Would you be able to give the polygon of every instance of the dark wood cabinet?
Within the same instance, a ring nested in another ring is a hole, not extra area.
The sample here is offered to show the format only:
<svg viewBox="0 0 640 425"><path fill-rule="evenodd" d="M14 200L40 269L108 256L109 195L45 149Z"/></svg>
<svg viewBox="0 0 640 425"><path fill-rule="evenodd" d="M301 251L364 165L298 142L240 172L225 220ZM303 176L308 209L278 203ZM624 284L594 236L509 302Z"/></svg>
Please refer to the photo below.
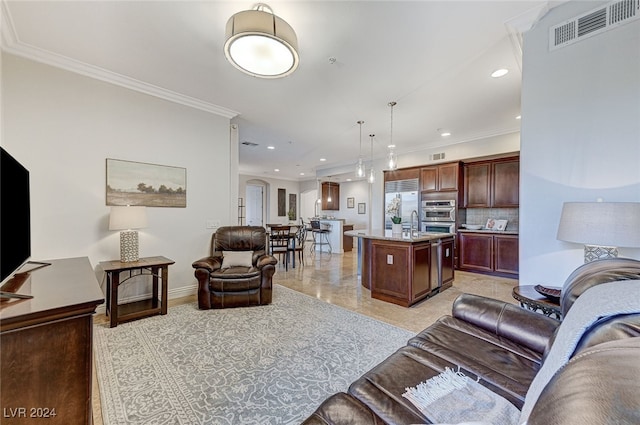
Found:
<svg viewBox="0 0 640 425"><path fill-rule="evenodd" d="M425 167L421 168L420 177L420 183L421 191L426 192L454 191L458 190L460 164L456 162Z"/></svg>
<svg viewBox="0 0 640 425"><path fill-rule="evenodd" d="M490 207L490 189L491 177L490 175L491 167L490 163L486 162L482 163L464 164L464 177L463 192L464 202L463 206L471 208L476 207Z"/></svg>
<svg viewBox="0 0 640 425"><path fill-rule="evenodd" d="M371 239L366 237L362 238L362 285L370 290L373 298L408 307L451 286L454 277L453 256L454 238L452 236L441 239L442 256L436 256L438 248L434 240L429 239L421 240L409 240L377 238ZM438 286L438 265L437 261L441 261L442 279L443 283L441 287Z"/></svg>
<svg viewBox="0 0 640 425"><path fill-rule="evenodd" d="M492 274L508 277L518 278L519 270L519 257L518 251L519 237L516 235L502 235L486 233L481 233L459 232L460 270L471 271Z"/></svg>
<svg viewBox="0 0 640 425"><path fill-rule="evenodd" d="M463 206L469 208L508 207L519 207L519 157L499 160L465 164L463 168Z"/></svg>
<svg viewBox="0 0 640 425"><path fill-rule="evenodd" d="M460 255L460 270L487 272L493 272L493 235L489 234L473 233L459 233Z"/></svg>
<svg viewBox="0 0 640 425"><path fill-rule="evenodd" d="M353 236L343 235L343 251L345 252L349 252L353 250ZM351 231L355 228L353 224L346 224L344 225L343 226L343 232L350 231Z"/></svg>
<svg viewBox="0 0 640 425"><path fill-rule="evenodd" d="M519 159L496 162L492 164L492 200L491 205L494 207L519 207Z"/></svg>
<svg viewBox="0 0 640 425"><path fill-rule="evenodd" d="M340 187L338 183L328 182L323 182L321 186L321 190L322 194L321 201L322 210L340 210Z"/></svg>
<svg viewBox="0 0 640 425"><path fill-rule="evenodd" d="M37 423L73 425L92 424L92 371L93 315L98 304L105 302L88 257L67 259L50 261L50 266L12 278L25 280L13 290L19 294L32 295L33 299L4 301L0 310L0 375L0 403L3 408L3 424L30 424Z"/></svg>
<svg viewBox="0 0 640 425"><path fill-rule="evenodd" d="M494 270L499 273L504 274L512 274L517 276L519 273L519 237L515 235L494 235L494 249L495 257Z"/></svg>
<svg viewBox="0 0 640 425"><path fill-rule="evenodd" d="M455 259L454 248L454 240L452 237L451 239L443 240L441 250L442 248L442 290L452 286L454 278Z"/></svg>

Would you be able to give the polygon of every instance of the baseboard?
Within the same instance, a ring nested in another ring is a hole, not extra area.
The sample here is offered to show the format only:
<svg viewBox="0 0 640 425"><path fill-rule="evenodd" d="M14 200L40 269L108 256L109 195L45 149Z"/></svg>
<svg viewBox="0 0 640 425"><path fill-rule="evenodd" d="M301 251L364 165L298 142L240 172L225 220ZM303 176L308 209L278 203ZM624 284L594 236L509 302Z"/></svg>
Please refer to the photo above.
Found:
<svg viewBox="0 0 640 425"><path fill-rule="evenodd" d="M181 287L168 290L168 300L194 295L197 293L197 284L190 285ZM122 304L132 302L139 301L151 298L151 293L147 293L125 298L119 301ZM97 307L96 312L98 314L106 314L106 304L104 303Z"/></svg>

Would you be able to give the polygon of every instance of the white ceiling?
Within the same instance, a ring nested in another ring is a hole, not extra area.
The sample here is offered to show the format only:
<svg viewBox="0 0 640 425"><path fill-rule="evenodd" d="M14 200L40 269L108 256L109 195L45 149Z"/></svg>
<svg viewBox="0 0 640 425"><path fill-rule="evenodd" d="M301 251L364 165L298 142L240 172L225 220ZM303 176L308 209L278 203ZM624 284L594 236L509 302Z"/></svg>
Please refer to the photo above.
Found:
<svg viewBox="0 0 640 425"><path fill-rule="evenodd" d="M240 146L240 171L245 174L297 180L314 179L318 170L354 164L359 156L359 120L363 120L363 157L370 159L370 134L374 132L374 157L384 157L390 137L390 101L394 101L393 140L400 154L519 130L521 72L519 48L513 29L529 26L549 5L547 1L268 1L275 14L286 20L297 32L301 61L298 70L290 76L275 80L258 79L241 73L226 61L223 51L225 25L231 14L254 7L254 3L242 1L146 1L4 1L3 50L110 80L123 82L229 117L239 125L240 142L253 142L257 147ZM492 79L489 74L497 68L507 68L511 71L504 78ZM438 128L452 132L448 139L439 136Z"/></svg>

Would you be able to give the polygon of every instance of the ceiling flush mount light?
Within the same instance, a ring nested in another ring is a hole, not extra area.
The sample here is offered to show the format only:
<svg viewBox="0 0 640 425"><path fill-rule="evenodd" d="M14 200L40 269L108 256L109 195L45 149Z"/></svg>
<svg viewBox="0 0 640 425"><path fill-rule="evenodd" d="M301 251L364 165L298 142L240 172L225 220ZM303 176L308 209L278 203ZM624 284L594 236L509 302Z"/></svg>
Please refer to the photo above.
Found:
<svg viewBox="0 0 640 425"><path fill-rule="evenodd" d="M395 146L393 142L393 108L397 103L393 101L388 103L390 107L391 111L390 126L390 143L388 146L389 151L387 157L387 166L388 170L397 170L397 157L394 151Z"/></svg>
<svg viewBox="0 0 640 425"><path fill-rule="evenodd" d="M491 75L491 77L496 78L502 77L506 75L509 71L508 69L502 68L503 69L498 69L494 71Z"/></svg>
<svg viewBox="0 0 640 425"><path fill-rule="evenodd" d="M252 10L247 10L234 14L228 21L226 27L226 41L224 47L225 56L238 69L250 75L262 78L278 78L286 76L294 72L299 64L298 46L297 37L294 30L287 22L275 15L269 6L262 3L257 3Z"/></svg>
<svg viewBox="0 0 640 425"><path fill-rule="evenodd" d="M356 122L359 124L360 128L359 150L359 155L358 162L356 168L356 177L361 178L365 176L365 168L363 163L362 154L362 124L365 122L361 120Z"/></svg>

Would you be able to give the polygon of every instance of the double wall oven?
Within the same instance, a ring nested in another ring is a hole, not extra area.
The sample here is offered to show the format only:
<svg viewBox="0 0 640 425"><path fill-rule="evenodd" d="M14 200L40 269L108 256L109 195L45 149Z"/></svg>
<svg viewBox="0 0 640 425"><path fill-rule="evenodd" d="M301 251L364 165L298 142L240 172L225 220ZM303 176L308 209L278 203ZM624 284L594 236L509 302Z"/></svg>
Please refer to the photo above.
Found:
<svg viewBox="0 0 640 425"><path fill-rule="evenodd" d="M452 199L444 199L442 200L423 200L421 204L421 213L422 231L427 232L433 232L456 233L456 201Z"/></svg>

